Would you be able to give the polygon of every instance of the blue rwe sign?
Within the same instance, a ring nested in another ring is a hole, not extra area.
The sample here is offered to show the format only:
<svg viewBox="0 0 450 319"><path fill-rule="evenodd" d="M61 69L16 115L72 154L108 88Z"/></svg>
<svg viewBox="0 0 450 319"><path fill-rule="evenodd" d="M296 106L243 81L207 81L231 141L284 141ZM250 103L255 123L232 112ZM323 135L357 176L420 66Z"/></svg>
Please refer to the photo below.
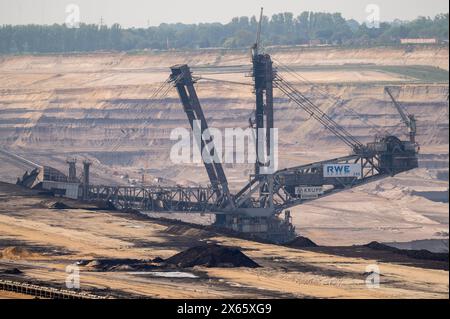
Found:
<svg viewBox="0 0 450 319"><path fill-rule="evenodd" d="M326 177L361 177L361 165L359 164L352 164L346 163L344 164L324 164L323 167L323 176Z"/></svg>

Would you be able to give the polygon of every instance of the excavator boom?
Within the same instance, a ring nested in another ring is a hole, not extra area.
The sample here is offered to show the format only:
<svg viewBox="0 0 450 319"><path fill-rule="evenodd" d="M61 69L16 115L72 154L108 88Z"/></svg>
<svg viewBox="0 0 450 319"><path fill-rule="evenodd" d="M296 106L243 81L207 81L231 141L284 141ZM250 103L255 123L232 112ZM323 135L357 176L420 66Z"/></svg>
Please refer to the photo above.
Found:
<svg viewBox="0 0 450 319"><path fill-rule="evenodd" d="M217 194L221 207L226 208L230 207L233 208L234 204L228 186L228 182L221 164L218 160L213 157L216 152L212 135L207 138L204 133L209 129L195 89L193 80L190 69L187 65L176 65L170 68L172 72L171 77L173 83L177 90L190 124L192 131L196 130L196 125L200 125L199 130L201 132L200 136L194 136L198 145L202 159L213 189Z"/></svg>
<svg viewBox="0 0 450 319"><path fill-rule="evenodd" d="M408 129L411 143L415 143L415 139L417 127L416 120L414 116L407 113L398 102L394 97L389 87L385 87L385 91L389 96L393 103L396 109L400 115L402 119L402 120Z"/></svg>

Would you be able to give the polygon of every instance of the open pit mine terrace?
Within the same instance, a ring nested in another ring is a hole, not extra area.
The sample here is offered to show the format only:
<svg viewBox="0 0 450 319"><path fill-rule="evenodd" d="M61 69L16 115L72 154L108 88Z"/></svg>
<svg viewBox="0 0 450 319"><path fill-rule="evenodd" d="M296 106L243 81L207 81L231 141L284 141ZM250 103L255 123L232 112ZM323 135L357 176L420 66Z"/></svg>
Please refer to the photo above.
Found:
<svg viewBox="0 0 450 319"><path fill-rule="evenodd" d="M182 213L194 207L187 205L204 197L214 199L213 204L227 205L226 189L221 188L220 197L205 185L208 180L203 168L193 165L166 167L171 145L167 133L176 126L189 127L175 89L189 91L189 83L183 83L172 68L172 92L155 104L148 96L169 75L167 66L188 62L194 72L203 76L196 88L209 125L219 127L224 123L243 128L255 105L251 79L242 77L243 71L251 68L247 55L238 51L223 52L207 51L188 56L180 52L139 55L115 54L74 55L63 57L6 57L0 62L2 116L0 124L2 142L0 175L7 183L0 183L0 296L6 298L32 297L47 298L284 298L448 298L448 49L424 48L406 52L399 49L350 50L326 49L286 49L271 53L279 64L306 75L312 83L296 83L295 77L283 79L311 97L318 88L341 98L342 103L319 103L338 128L344 126L363 144L370 143L380 126L403 138L405 131L398 113L383 90L393 86L394 98L417 119L417 139L421 147L418 157L418 168L332 196L291 207L289 224L303 235L284 238L276 244L266 238L251 236L231 227L213 226L209 216ZM339 138L298 110L295 101L275 96L273 114L277 128L291 132L280 137L280 167L287 167L320 163L330 158L347 158L348 150L336 146ZM170 202L177 213L144 213L130 207L126 202L147 196L136 192L140 187L129 186L146 176L164 187L149 186L146 191L163 197L150 203L156 212ZM253 167L224 166L233 191L244 189ZM373 264L379 268L381 282L379 289L368 289L366 280L374 271ZM75 268L80 272L80 288L68 289L66 280ZM125 145L117 146L117 141L135 131ZM255 56L253 62L269 67L263 57ZM109 201L115 191L120 192L121 200ZM350 109L362 115L366 122L348 113ZM266 104L270 96L265 85L262 89ZM281 88L294 95L298 92L286 86ZM315 101L325 102L328 98L321 95ZM146 109L150 119L140 119ZM164 196L177 196L177 203ZM214 169L220 185L220 170ZM75 168L82 162L81 175Z"/></svg>

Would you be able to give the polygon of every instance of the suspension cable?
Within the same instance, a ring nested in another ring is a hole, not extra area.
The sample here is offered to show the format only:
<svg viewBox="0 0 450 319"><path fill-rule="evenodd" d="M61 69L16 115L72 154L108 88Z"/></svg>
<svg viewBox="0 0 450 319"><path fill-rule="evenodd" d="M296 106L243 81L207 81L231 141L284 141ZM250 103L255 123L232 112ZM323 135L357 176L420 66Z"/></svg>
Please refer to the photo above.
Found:
<svg viewBox="0 0 450 319"><path fill-rule="evenodd" d="M363 144L354 137L345 129L337 123L326 114L317 106L313 103L304 95L297 90L278 73L275 78L278 81L275 81L275 86L278 88L303 109L312 117L313 117L345 143L354 149L361 148L363 147Z"/></svg>
<svg viewBox="0 0 450 319"><path fill-rule="evenodd" d="M330 94L321 88L316 84L310 81L300 74L285 64L275 59L273 59L276 63L276 67L282 69L300 81L306 83L319 92L319 94L328 100L332 101L336 104L337 102L341 103L338 106L344 109L344 111L355 117L363 123L371 127L381 135L386 134L387 130L379 125L363 117L358 113L349 107L345 106L346 101L339 97L334 96Z"/></svg>

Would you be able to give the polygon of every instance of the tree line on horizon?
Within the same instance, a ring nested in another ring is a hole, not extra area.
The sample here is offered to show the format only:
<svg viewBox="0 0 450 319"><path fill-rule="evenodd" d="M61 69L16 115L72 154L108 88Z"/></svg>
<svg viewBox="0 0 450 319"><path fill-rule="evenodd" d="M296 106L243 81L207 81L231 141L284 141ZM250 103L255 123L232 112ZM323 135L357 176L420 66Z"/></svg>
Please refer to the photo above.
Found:
<svg viewBox="0 0 450 319"><path fill-rule="evenodd" d="M255 16L252 17L235 17L228 23L171 24L163 23L158 26L145 28L122 28L118 23L111 26L91 24L81 24L76 28L70 28L64 24L42 25L0 25L0 53L5 54L30 53L55 53L74 52L151 50L214 48L249 48L255 40L258 22ZM264 46L281 45L327 44L353 46L390 45L399 43L400 38L435 38L448 41L449 35L449 13L439 14L432 18L423 16L411 21L382 22L376 29L352 19L346 19L339 13L303 12L295 18L293 13L286 12L274 15L270 18L264 15L262 23L262 40Z"/></svg>

